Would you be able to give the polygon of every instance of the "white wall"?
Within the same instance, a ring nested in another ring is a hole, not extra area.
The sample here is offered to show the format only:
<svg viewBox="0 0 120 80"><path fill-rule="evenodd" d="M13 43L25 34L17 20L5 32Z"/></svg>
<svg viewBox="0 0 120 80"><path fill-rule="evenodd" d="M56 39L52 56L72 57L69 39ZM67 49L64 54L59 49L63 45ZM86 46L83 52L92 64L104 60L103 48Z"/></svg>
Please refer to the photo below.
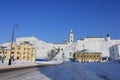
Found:
<svg viewBox="0 0 120 80"><path fill-rule="evenodd" d="M115 45L114 48L114 56L115 60L118 60L118 53L119 55L118 49L118 45Z"/></svg>
<svg viewBox="0 0 120 80"><path fill-rule="evenodd" d="M120 58L120 44L115 44L117 45L113 45L110 49L110 53L111 55L110 56L112 60L119 60Z"/></svg>
<svg viewBox="0 0 120 80"><path fill-rule="evenodd" d="M120 43L118 46L118 58L120 61Z"/></svg>

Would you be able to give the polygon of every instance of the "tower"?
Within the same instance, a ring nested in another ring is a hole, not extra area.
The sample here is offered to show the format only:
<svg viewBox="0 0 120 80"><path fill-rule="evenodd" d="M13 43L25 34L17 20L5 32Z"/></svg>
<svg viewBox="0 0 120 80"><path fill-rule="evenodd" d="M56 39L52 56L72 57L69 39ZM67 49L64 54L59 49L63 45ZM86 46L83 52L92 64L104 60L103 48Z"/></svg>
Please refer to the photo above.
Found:
<svg viewBox="0 0 120 80"><path fill-rule="evenodd" d="M71 29L70 34L70 43L74 42L74 35Z"/></svg>
<svg viewBox="0 0 120 80"><path fill-rule="evenodd" d="M109 34L107 34L106 39L106 41L110 41L111 39Z"/></svg>

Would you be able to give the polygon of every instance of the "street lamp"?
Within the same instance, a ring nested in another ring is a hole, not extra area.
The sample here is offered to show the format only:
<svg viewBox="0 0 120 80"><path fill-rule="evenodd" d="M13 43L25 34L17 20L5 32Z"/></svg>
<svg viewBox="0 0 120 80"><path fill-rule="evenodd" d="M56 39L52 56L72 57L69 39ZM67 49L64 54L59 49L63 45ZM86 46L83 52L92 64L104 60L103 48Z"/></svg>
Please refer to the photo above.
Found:
<svg viewBox="0 0 120 80"><path fill-rule="evenodd" d="M18 24L14 24L12 34L11 44L10 57L8 64L9 65L11 65L12 54L12 50L14 37L14 33L15 29L18 29L19 28Z"/></svg>
<svg viewBox="0 0 120 80"><path fill-rule="evenodd" d="M84 56L85 56L84 52L85 48L84 50L84 45L83 43L83 47L82 58L82 62L84 62L85 61Z"/></svg>

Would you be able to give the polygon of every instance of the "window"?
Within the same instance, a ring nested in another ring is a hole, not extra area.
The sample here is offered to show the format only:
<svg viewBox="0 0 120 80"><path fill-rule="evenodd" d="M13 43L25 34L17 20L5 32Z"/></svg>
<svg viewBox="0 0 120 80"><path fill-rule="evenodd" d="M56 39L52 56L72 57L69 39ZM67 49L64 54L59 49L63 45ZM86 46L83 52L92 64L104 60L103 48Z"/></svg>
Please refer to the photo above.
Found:
<svg viewBox="0 0 120 80"><path fill-rule="evenodd" d="M16 48L19 50L20 50L20 47Z"/></svg>
<svg viewBox="0 0 120 80"><path fill-rule="evenodd" d="M23 56L23 59L25 59L25 56Z"/></svg>
<svg viewBox="0 0 120 80"><path fill-rule="evenodd" d="M12 47L12 50L14 50L14 47Z"/></svg>
<svg viewBox="0 0 120 80"><path fill-rule="evenodd" d="M28 60L31 58L27 57L27 61Z"/></svg>
<svg viewBox="0 0 120 80"><path fill-rule="evenodd" d="M22 54L25 55L25 52Z"/></svg>
<svg viewBox="0 0 120 80"><path fill-rule="evenodd" d="M30 56L29 52L28 54L27 52L27 56Z"/></svg>
<svg viewBox="0 0 120 80"><path fill-rule="evenodd" d="M19 60L19 57L17 57L17 60Z"/></svg>
<svg viewBox="0 0 120 80"><path fill-rule="evenodd" d="M3 57L6 58L6 56Z"/></svg>
<svg viewBox="0 0 120 80"><path fill-rule="evenodd" d="M21 52L17 52L18 56L20 53Z"/></svg>
<svg viewBox="0 0 120 80"><path fill-rule="evenodd" d="M13 57L15 56L11 56L11 59L15 58Z"/></svg>

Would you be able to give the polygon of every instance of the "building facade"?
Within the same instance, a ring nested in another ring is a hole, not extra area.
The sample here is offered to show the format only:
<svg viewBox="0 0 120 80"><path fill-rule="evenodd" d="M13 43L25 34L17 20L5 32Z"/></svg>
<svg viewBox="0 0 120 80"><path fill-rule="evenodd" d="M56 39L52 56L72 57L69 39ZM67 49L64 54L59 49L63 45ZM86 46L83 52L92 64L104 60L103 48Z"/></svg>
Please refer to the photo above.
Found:
<svg viewBox="0 0 120 80"><path fill-rule="evenodd" d="M0 56L5 58L3 59L6 61L8 61L10 59L10 55L11 55L11 59L15 60L24 61L35 62L36 56L36 50L33 46L33 45L28 42L24 42L18 45L14 43L11 50L10 48L8 49L0 50Z"/></svg>
<svg viewBox="0 0 120 80"><path fill-rule="evenodd" d="M109 49L110 55L110 59L113 60L120 60L120 44L118 44L111 46Z"/></svg>
<svg viewBox="0 0 120 80"><path fill-rule="evenodd" d="M74 56L75 60L81 62L101 62L101 53L99 52L76 52Z"/></svg>

